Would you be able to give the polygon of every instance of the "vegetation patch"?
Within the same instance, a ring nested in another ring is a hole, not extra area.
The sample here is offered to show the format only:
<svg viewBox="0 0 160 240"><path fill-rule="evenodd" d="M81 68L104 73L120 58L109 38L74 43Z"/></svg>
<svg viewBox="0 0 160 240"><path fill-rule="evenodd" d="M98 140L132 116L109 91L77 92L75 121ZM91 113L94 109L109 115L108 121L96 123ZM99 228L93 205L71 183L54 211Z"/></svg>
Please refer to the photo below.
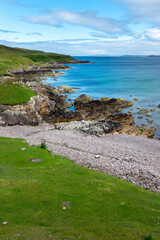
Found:
<svg viewBox="0 0 160 240"><path fill-rule="evenodd" d="M0 138L0 207L1 211L0 218L0 240L12 239L29 240L29 239L40 240L52 239L57 240L62 240L66 239L73 240L142 240L152 232L152 236L154 240L160 239L160 230L159 226L160 218L160 195L150 192L111 176L76 165L72 161L60 156L53 156L45 149L33 146L29 147L26 143L19 139L14 139ZM44 159L40 162L32 163L27 159ZM25 151L20 150L25 148Z"/></svg>
<svg viewBox="0 0 160 240"><path fill-rule="evenodd" d="M12 81L6 81L6 82L0 85L0 104L7 104L12 105L17 104L24 103L30 100L31 97L35 95L35 92L32 91L27 88L25 88L17 83L12 83Z"/></svg>
<svg viewBox="0 0 160 240"><path fill-rule="evenodd" d="M2 45L0 45L0 76L7 75L6 70L13 69L25 69L28 67L26 66L38 65L36 66L41 65L47 62L51 62L55 61L60 62L64 62L73 61L73 59L71 56L67 55L52 53L48 53L41 51L30 50L18 48L13 48Z"/></svg>

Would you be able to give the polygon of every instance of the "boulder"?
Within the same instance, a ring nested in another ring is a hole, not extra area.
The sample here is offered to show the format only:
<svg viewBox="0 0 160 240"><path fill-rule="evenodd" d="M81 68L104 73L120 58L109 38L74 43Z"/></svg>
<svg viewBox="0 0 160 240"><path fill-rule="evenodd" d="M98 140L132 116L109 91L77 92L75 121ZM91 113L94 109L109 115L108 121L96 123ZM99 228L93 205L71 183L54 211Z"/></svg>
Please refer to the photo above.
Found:
<svg viewBox="0 0 160 240"><path fill-rule="evenodd" d="M72 93L76 91L71 88L72 87L66 86L59 86L57 90L57 93L61 94L60 93L64 94L67 93Z"/></svg>
<svg viewBox="0 0 160 240"><path fill-rule="evenodd" d="M80 98L75 100L74 105L76 110L79 111L85 120L90 120L103 119L116 112L120 112L122 109L123 108L128 107L133 105L134 103L130 101L126 101L121 99L116 99L114 98L106 100L107 101L101 100L92 100L90 101L87 97L85 101Z"/></svg>
<svg viewBox="0 0 160 240"><path fill-rule="evenodd" d="M145 115L151 117L153 115L149 113L148 113Z"/></svg>
<svg viewBox="0 0 160 240"><path fill-rule="evenodd" d="M158 110L155 108L150 110L152 111L150 112L154 112Z"/></svg>
<svg viewBox="0 0 160 240"><path fill-rule="evenodd" d="M112 121L121 123L123 126L134 126L135 122L134 123L135 118L130 114L124 113L120 113L112 115L111 115L107 118Z"/></svg>
<svg viewBox="0 0 160 240"><path fill-rule="evenodd" d="M38 95L34 96L25 104L16 105L12 106L6 106L2 105L0 108L0 119L1 125L37 125L44 120L45 117L49 115L53 112L55 111L55 102L49 100L47 96L41 95Z"/></svg>
<svg viewBox="0 0 160 240"><path fill-rule="evenodd" d="M76 130L81 131L87 134L97 135L101 135L105 134L110 133L121 130L122 129L122 125L119 123L114 122L106 120L96 121L87 121L84 120L80 121L76 121L68 123L62 123L56 124L55 128L59 130Z"/></svg>
<svg viewBox="0 0 160 240"><path fill-rule="evenodd" d="M132 127L134 128L126 129L125 133L128 133L126 134L137 136L141 136L149 138L153 138L156 130L156 127L143 127L142 129L138 127Z"/></svg>
<svg viewBox="0 0 160 240"><path fill-rule="evenodd" d="M81 95L77 98L75 99L75 103L82 102L80 103L85 103L91 101L92 101L92 97L87 96L86 94L83 94Z"/></svg>
<svg viewBox="0 0 160 240"><path fill-rule="evenodd" d="M147 109L142 109L137 113L140 114L148 113L150 111Z"/></svg>

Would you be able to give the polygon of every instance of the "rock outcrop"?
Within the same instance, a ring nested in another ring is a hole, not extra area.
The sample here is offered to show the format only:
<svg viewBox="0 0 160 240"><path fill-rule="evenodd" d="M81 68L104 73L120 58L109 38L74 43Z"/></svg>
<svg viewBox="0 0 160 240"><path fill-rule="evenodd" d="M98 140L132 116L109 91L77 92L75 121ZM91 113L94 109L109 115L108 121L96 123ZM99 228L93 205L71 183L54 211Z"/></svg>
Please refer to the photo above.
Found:
<svg viewBox="0 0 160 240"><path fill-rule="evenodd" d="M108 133L112 133L116 131L122 130L122 124L106 120L96 121L87 121L84 120L80 121L76 121L68 123L59 123L55 125L55 128L59 130L76 130L81 131L87 134L99 135L103 135Z"/></svg>
<svg viewBox="0 0 160 240"><path fill-rule="evenodd" d="M75 100L74 107L75 105L75 110L79 111L84 119L86 120L90 120L103 119L116 112L121 112L122 108L125 108L133 105L134 103L130 101L126 101L123 99L119 99L111 98L113 99L106 98L104 101L104 98L97 100L91 100L86 98L85 96L84 100L81 95L79 98Z"/></svg>
<svg viewBox="0 0 160 240"><path fill-rule="evenodd" d="M122 113L117 113L119 114L110 115L108 118L109 120L120 123L124 126L134 126L135 122L134 123L135 118L130 114Z"/></svg>
<svg viewBox="0 0 160 240"><path fill-rule="evenodd" d="M66 86L59 86L57 89L57 93L62 94L60 93L64 94L69 93L73 93L76 91L71 88L72 87Z"/></svg>
<svg viewBox="0 0 160 240"><path fill-rule="evenodd" d="M25 104L23 104L11 106L5 105L1 105L0 110L0 115L1 119L0 124L3 125L37 125L45 119L45 117L51 114L51 112L55 111L55 102L53 101L51 102L47 96L45 96L37 95L33 97Z"/></svg>

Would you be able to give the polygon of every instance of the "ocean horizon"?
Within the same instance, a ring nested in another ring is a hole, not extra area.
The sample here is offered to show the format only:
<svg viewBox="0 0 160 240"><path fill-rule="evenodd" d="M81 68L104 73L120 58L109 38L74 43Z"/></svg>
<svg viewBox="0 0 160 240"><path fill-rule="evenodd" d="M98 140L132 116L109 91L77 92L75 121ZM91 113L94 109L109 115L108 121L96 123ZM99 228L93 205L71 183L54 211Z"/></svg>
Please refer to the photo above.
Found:
<svg viewBox="0 0 160 240"><path fill-rule="evenodd" d="M115 57L111 56L101 56L89 57L75 56L74 58L81 60L88 60L96 63L84 64L69 64L69 66L74 68L67 71L65 71L64 75L60 76L56 80L49 76L47 83L51 83L51 87L57 87L60 85L67 85L73 88L78 88L75 93L69 94L70 98L74 99L80 95L85 94L92 97L94 99L105 97L116 98L124 98L135 102L134 106L130 108L123 109L122 112L126 113L131 111L135 118L135 122L139 127L144 126L141 124L147 124L147 126L156 126L157 130L155 136L156 138L160 138L160 108L156 107L160 104L160 57L136 56L119 56ZM147 116L144 114L138 114L139 109L138 111L137 107L145 108L149 110L157 108L156 112L151 112L152 116ZM147 122L147 118L148 119L155 121L151 124ZM135 97L139 99L138 101L134 101ZM142 116L144 118L139 119L138 116Z"/></svg>

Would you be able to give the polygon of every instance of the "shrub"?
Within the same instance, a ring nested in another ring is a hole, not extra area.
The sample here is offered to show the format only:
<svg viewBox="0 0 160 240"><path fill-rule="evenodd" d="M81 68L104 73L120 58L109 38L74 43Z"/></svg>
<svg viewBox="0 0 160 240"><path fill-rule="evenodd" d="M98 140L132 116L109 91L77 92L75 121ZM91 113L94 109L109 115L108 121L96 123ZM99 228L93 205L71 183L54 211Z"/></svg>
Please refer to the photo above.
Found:
<svg viewBox="0 0 160 240"><path fill-rule="evenodd" d="M40 148L45 149L47 149L46 143L44 142L43 141L40 145Z"/></svg>
<svg viewBox="0 0 160 240"><path fill-rule="evenodd" d="M143 239L145 240L153 240L152 235L152 233L150 233L151 234L147 237Z"/></svg>

